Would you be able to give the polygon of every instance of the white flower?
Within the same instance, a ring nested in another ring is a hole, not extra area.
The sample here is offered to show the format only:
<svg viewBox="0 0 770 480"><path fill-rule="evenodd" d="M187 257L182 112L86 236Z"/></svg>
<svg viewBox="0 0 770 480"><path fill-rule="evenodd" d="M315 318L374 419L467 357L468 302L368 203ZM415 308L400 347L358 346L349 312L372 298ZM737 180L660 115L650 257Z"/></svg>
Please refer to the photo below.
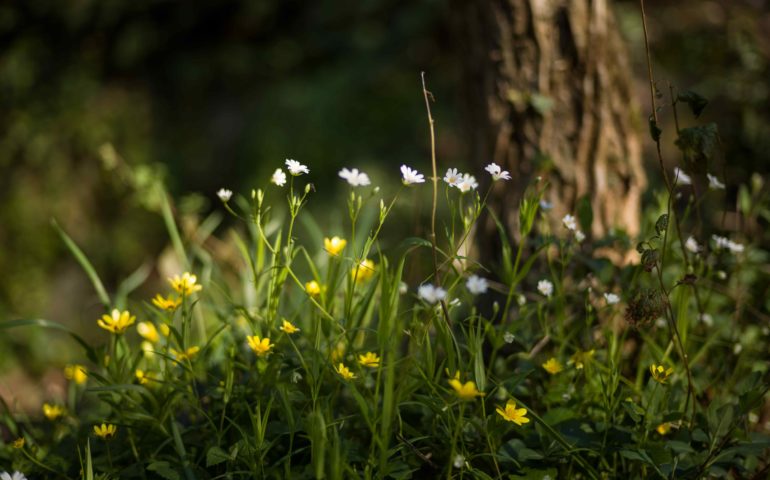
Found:
<svg viewBox="0 0 770 480"><path fill-rule="evenodd" d="M436 287L431 284L422 284L418 289L418 294L419 298L423 300L432 305L437 303L445 299L447 292L440 287Z"/></svg>
<svg viewBox="0 0 770 480"><path fill-rule="evenodd" d="M464 193L470 190L474 190L479 186L474 176L468 174L464 174L461 181L456 185L459 190Z"/></svg>
<svg viewBox="0 0 770 480"><path fill-rule="evenodd" d="M401 294L402 295L407 293L408 291L408 284L402 281L399 284L399 294Z"/></svg>
<svg viewBox="0 0 770 480"><path fill-rule="evenodd" d="M553 207L553 203L547 201L543 199L542 198L539 202L539 204L540 208L546 211L551 210Z"/></svg>
<svg viewBox="0 0 770 480"><path fill-rule="evenodd" d="M707 177L709 182L709 188L714 190L721 189L725 189L725 184L721 183L717 177L707 173Z"/></svg>
<svg viewBox="0 0 770 480"><path fill-rule="evenodd" d="M508 180L512 179L508 171L503 171L501 167L495 163L491 163L484 169L491 174L494 181L501 179Z"/></svg>
<svg viewBox="0 0 770 480"><path fill-rule="evenodd" d="M517 297L517 304L520 306L524 306L526 303L526 298L523 294L519 294Z"/></svg>
<svg viewBox="0 0 770 480"><path fill-rule="evenodd" d="M7 472L0 472L0 480L27 480L27 477L22 473L18 471L14 471L13 474L11 474Z"/></svg>
<svg viewBox="0 0 770 480"><path fill-rule="evenodd" d="M417 171L410 168L405 165L401 165L400 170L402 173L402 181L404 185L409 185L419 183L424 183L424 176Z"/></svg>
<svg viewBox="0 0 770 480"><path fill-rule="evenodd" d="M283 170L279 168L277 169L276 169L272 176L270 182L278 186L282 186L285 185L286 181L286 175L283 171Z"/></svg>
<svg viewBox="0 0 770 480"><path fill-rule="evenodd" d="M709 327L713 326L713 316L708 313L703 313L699 318L705 325Z"/></svg>
<svg viewBox="0 0 770 480"><path fill-rule="evenodd" d="M620 301L620 297L616 294L612 293L604 293L604 297L608 305L612 305L616 304Z"/></svg>
<svg viewBox="0 0 770 480"><path fill-rule="evenodd" d="M348 168L344 168L339 172L339 176L347 181L352 187L365 186L370 185L370 180L367 174L358 170L359 169L354 168L351 170L346 169Z"/></svg>
<svg viewBox="0 0 770 480"><path fill-rule="evenodd" d="M286 159L285 164L288 169L290 174L294 176L298 176L303 174L309 174L309 170L307 166L303 165L295 160L291 159Z"/></svg>
<svg viewBox="0 0 770 480"><path fill-rule="evenodd" d="M577 229L577 224L576 220L574 216L570 214L568 214L563 217L562 222L562 223L568 230L572 231L576 231Z"/></svg>
<svg viewBox="0 0 770 480"><path fill-rule="evenodd" d="M224 202L228 202L232 196L232 191L228 189L221 188L217 193L217 195L223 203Z"/></svg>
<svg viewBox="0 0 770 480"><path fill-rule="evenodd" d="M699 252L701 248L700 246L695 239L691 236L686 240L685 244L685 248L689 251L693 253L697 253Z"/></svg>
<svg viewBox="0 0 770 480"><path fill-rule="evenodd" d="M712 240L713 238L715 244L718 249L725 249L729 250L733 253L742 253L745 249L744 245L733 241L727 238L716 235L712 235Z"/></svg>
<svg viewBox="0 0 770 480"><path fill-rule="evenodd" d="M538 281L537 288L540 293L549 298L550 298L553 293L554 288L552 282L546 279Z"/></svg>
<svg viewBox="0 0 770 480"><path fill-rule="evenodd" d="M675 182L676 184L685 185L691 185L692 181L690 176L686 174L683 170L678 167L674 167Z"/></svg>
<svg viewBox="0 0 770 480"><path fill-rule="evenodd" d="M465 464L465 458L463 455L457 454L454 459L453 462L453 466L458 469L462 468Z"/></svg>
<svg viewBox="0 0 770 480"><path fill-rule="evenodd" d="M515 336L513 333L509 332L505 332L503 336L504 341L509 344L514 342L515 338Z"/></svg>
<svg viewBox="0 0 770 480"><path fill-rule="evenodd" d="M743 348L741 344L739 343L735 343L733 347L733 353L736 355L740 354Z"/></svg>
<svg viewBox="0 0 770 480"><path fill-rule="evenodd" d="M475 275L471 275L468 279L466 283L466 287L471 294L476 295L487 293L486 292L488 288L488 283L486 279Z"/></svg>
<svg viewBox="0 0 770 480"><path fill-rule="evenodd" d="M443 180L451 187L456 186L461 181L462 177L456 168L451 168L447 170L447 171Z"/></svg>
<svg viewBox="0 0 770 480"><path fill-rule="evenodd" d="M576 230L574 235L577 242L583 242L585 239L586 238L584 233L580 230Z"/></svg>

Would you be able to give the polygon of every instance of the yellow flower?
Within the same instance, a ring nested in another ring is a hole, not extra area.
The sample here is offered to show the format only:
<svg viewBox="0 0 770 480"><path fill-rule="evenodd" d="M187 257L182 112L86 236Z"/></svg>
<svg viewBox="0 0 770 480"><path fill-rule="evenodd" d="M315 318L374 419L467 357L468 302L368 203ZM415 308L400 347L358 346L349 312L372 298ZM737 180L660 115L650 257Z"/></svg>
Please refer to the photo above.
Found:
<svg viewBox="0 0 770 480"><path fill-rule="evenodd" d="M255 352L257 356L264 356L270 353L270 351L275 345L270 343L270 339L266 337L262 339L258 336L247 336L247 340L250 347Z"/></svg>
<svg viewBox="0 0 770 480"><path fill-rule="evenodd" d="M159 308L163 310L170 311L174 311L180 306L182 301L181 298L174 298L169 295L166 299L159 293L152 299L152 303Z"/></svg>
<svg viewBox="0 0 770 480"><path fill-rule="evenodd" d="M170 333L170 328L167 324L161 323L159 326L161 334L166 337L168 337Z"/></svg>
<svg viewBox="0 0 770 480"><path fill-rule="evenodd" d="M324 238L324 247L326 251L332 255L338 255L345 248L347 241L337 236L332 237L334 238Z"/></svg>
<svg viewBox="0 0 770 480"><path fill-rule="evenodd" d="M138 382L142 385L147 385L151 381L157 381L156 375L151 372L146 372L140 369L135 369L135 376Z"/></svg>
<svg viewBox="0 0 770 480"><path fill-rule="evenodd" d="M337 373L346 380L350 380L356 378L355 374L352 373L343 363L339 363L339 365L334 367Z"/></svg>
<svg viewBox="0 0 770 480"><path fill-rule="evenodd" d="M168 279L169 282L173 289L183 296L188 296L203 289L202 286L197 283L197 276L189 273L190 272L184 272L181 277L178 275Z"/></svg>
<svg viewBox="0 0 770 480"><path fill-rule="evenodd" d="M76 384L81 385L87 382L87 372L84 366L75 364L76 365L69 365L65 366L64 370L64 374L67 379L75 381Z"/></svg>
<svg viewBox="0 0 770 480"><path fill-rule="evenodd" d="M138 332L140 336L153 343L157 343L160 337L156 328L151 322L139 322L136 327Z"/></svg>
<svg viewBox="0 0 770 480"><path fill-rule="evenodd" d="M177 361L181 362L186 360L190 360L194 356L201 350L198 346L192 346L187 349L183 352L178 351L174 349L170 349L170 353L175 357Z"/></svg>
<svg viewBox="0 0 770 480"><path fill-rule="evenodd" d="M574 353L568 362L568 364L573 364L577 370L584 369L584 365L592 361L595 351L596 350L592 349L588 351L578 351Z"/></svg>
<svg viewBox="0 0 770 480"><path fill-rule="evenodd" d="M331 357L332 363L343 358L346 352L346 344L343 342L339 342L336 346L331 353Z"/></svg>
<svg viewBox="0 0 770 480"><path fill-rule="evenodd" d="M305 285L305 289L308 295L315 296L321 295L320 294L322 289L320 285L317 281L313 280L308 282Z"/></svg>
<svg viewBox="0 0 770 480"><path fill-rule="evenodd" d="M457 396L462 400L473 400L477 397L486 395L485 393L478 391L476 384L472 381L468 381L463 384L460 380L460 374L458 370L453 378L448 381L449 385L454 389Z"/></svg>
<svg viewBox="0 0 770 480"><path fill-rule="evenodd" d="M375 271L375 266L374 262L368 259L364 259L357 266L353 267L351 271L351 275L357 283L362 283L367 281L374 275Z"/></svg>
<svg viewBox="0 0 770 480"><path fill-rule="evenodd" d="M278 329L288 334L292 334L297 332L301 330L287 320L283 320L282 325L282 326Z"/></svg>
<svg viewBox="0 0 770 480"><path fill-rule="evenodd" d="M558 373L562 371L563 367L561 363L556 359L552 357L541 366L549 373L553 375Z"/></svg>
<svg viewBox="0 0 770 480"><path fill-rule="evenodd" d="M380 364L380 357L376 353L372 352L367 352L366 354L360 355L359 354L358 361L362 366L377 368Z"/></svg>
<svg viewBox="0 0 770 480"><path fill-rule="evenodd" d="M115 435L117 430L116 426L112 424L107 424L103 423L101 426L95 425L93 429L96 436L104 440L108 440L112 439Z"/></svg>
<svg viewBox="0 0 770 480"><path fill-rule="evenodd" d="M516 423L518 425L522 425L529 422L531 420L526 417L527 411L524 407L517 410L515 401L511 399L507 401L505 408L499 407L496 408L497 413L503 417L507 421Z"/></svg>
<svg viewBox="0 0 770 480"><path fill-rule="evenodd" d="M49 420L53 421L57 419L62 416L65 412L64 408L58 405L52 405L44 402L42 409L45 416Z"/></svg>
<svg viewBox="0 0 770 480"><path fill-rule="evenodd" d="M21 437L18 437L13 443L13 447L16 449L21 449L24 447L25 443L25 438Z"/></svg>
<svg viewBox="0 0 770 480"><path fill-rule="evenodd" d="M654 380L662 384L665 384L668 378L673 374L674 370L671 366L667 369L662 365L651 364L650 371L652 376Z"/></svg>
<svg viewBox="0 0 770 480"><path fill-rule="evenodd" d="M111 315L104 314L101 318L97 320L97 324L102 328L116 334L122 334L131 325L135 323L136 317L131 315L128 310L121 312L116 309L112 310Z"/></svg>
<svg viewBox="0 0 770 480"><path fill-rule="evenodd" d="M670 431L672 426L670 422L666 422L661 424L656 427L656 431L662 436L667 435Z"/></svg>

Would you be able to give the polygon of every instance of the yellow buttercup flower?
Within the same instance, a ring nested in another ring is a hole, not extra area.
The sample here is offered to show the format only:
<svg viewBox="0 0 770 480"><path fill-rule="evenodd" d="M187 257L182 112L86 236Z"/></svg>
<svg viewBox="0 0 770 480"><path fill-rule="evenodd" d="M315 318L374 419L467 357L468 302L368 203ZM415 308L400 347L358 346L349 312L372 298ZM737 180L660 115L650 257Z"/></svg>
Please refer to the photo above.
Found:
<svg viewBox="0 0 770 480"><path fill-rule="evenodd" d="M574 353L568 362L568 364L574 364L575 368L579 370L584 368L584 366L592 361L595 353L595 349L592 349L588 351L578 351Z"/></svg>
<svg viewBox="0 0 770 480"><path fill-rule="evenodd" d="M374 261L367 259L361 261L358 265L353 267L351 271L351 275L357 283L362 283L367 281L374 275L375 271L375 266Z"/></svg>
<svg viewBox="0 0 770 480"><path fill-rule="evenodd" d="M139 322L136 327L139 334L141 336L145 339L153 343L157 343L160 338L157 330L153 323L149 322Z"/></svg>
<svg viewBox="0 0 770 480"><path fill-rule="evenodd" d="M331 359L333 363L343 358L346 352L346 344L343 342L339 342L331 352Z"/></svg>
<svg viewBox="0 0 770 480"><path fill-rule="evenodd" d="M168 337L170 333L170 328L167 324L161 323L159 326L160 331L163 336Z"/></svg>
<svg viewBox="0 0 770 480"><path fill-rule="evenodd" d="M456 372L455 376L447 382L454 389L457 396L462 400L468 401L473 400L477 397L484 396L485 394L477 389L475 382L471 381L463 383L460 380L460 373Z"/></svg>
<svg viewBox="0 0 770 480"><path fill-rule="evenodd" d="M19 437L12 444L15 449L21 449L24 447L25 443L25 438L21 437Z"/></svg>
<svg viewBox="0 0 770 480"><path fill-rule="evenodd" d="M96 436L105 440L110 440L115 436L117 429L116 425L104 423L100 425L95 425L93 429Z"/></svg>
<svg viewBox="0 0 770 480"><path fill-rule="evenodd" d="M247 336L248 345L255 352L257 356L264 356L269 354L271 349L276 345L270 343L270 339L266 337L261 339L259 336Z"/></svg>
<svg viewBox="0 0 770 480"><path fill-rule="evenodd" d="M297 332L301 330L287 320L283 320L282 325L279 329L280 330L288 334L292 334Z"/></svg>
<svg viewBox="0 0 770 480"><path fill-rule="evenodd" d="M152 299L152 303L159 308L163 310L170 311L174 311L180 306L182 302L181 298L174 298L170 295L165 298L159 293Z"/></svg>
<svg viewBox="0 0 770 480"><path fill-rule="evenodd" d="M65 412L64 408L58 405L52 405L44 402L42 409L44 414L47 419L53 421L57 419L62 416Z"/></svg>
<svg viewBox="0 0 770 480"><path fill-rule="evenodd" d="M194 356L200 351L200 347L196 346L193 346L186 349L185 351L181 352L174 349L170 349L170 353L175 357L177 361L181 362L186 360L190 360Z"/></svg>
<svg viewBox="0 0 770 480"><path fill-rule="evenodd" d="M141 385L147 385L151 381L156 381L157 379L156 375L151 372L146 372L140 369L135 369L135 377Z"/></svg>
<svg viewBox="0 0 770 480"><path fill-rule="evenodd" d="M656 427L656 431L662 436L666 435L670 432L672 425L670 422L666 422L661 424Z"/></svg>
<svg viewBox="0 0 770 480"><path fill-rule="evenodd" d="M363 366L377 368L380 364L380 357L376 353L372 352L368 352L365 354L359 355L358 360L359 364Z"/></svg>
<svg viewBox="0 0 770 480"><path fill-rule="evenodd" d="M652 376L654 380L662 384L665 384L667 380L673 373L674 369L670 367L667 369L662 365L651 364L650 371Z"/></svg>
<svg viewBox="0 0 770 480"><path fill-rule="evenodd" d="M347 243L346 240L341 238L337 236L331 238L324 238L324 247L326 251L332 255L338 255L345 248Z"/></svg>
<svg viewBox="0 0 770 480"><path fill-rule="evenodd" d="M305 285L305 289L308 295L315 296L321 295L322 287L317 281L313 280L308 282Z"/></svg>
<svg viewBox="0 0 770 480"><path fill-rule="evenodd" d="M73 380L76 384L81 385L86 383L88 377L87 372L84 366L75 364L76 365L67 365L64 369L64 373L65 377L69 380Z"/></svg>
<svg viewBox="0 0 770 480"><path fill-rule="evenodd" d="M136 317L131 315L128 310L121 312L115 308L110 315L104 314L101 318L97 320L97 324L102 328L116 334L122 334L131 325L135 323Z"/></svg>
<svg viewBox="0 0 770 480"><path fill-rule="evenodd" d="M550 374L553 375L558 373L562 371L563 367L561 363L556 359L552 357L541 366Z"/></svg>
<svg viewBox="0 0 770 480"><path fill-rule="evenodd" d="M511 399L506 404L504 408L498 406L496 409L497 413L503 417L507 421L515 423L518 425L522 425L531 421L526 417L527 411L524 407L517 410L515 401Z"/></svg>
<svg viewBox="0 0 770 480"><path fill-rule="evenodd" d="M188 272L184 272L181 276L177 275L168 279L169 282L173 289L183 296L188 296L203 289L203 287L199 284L197 284L197 276Z"/></svg>
<svg viewBox="0 0 770 480"><path fill-rule="evenodd" d="M334 367L336 372L344 379L346 380L350 380L356 378L355 374L352 373L343 363L339 363L338 366Z"/></svg>

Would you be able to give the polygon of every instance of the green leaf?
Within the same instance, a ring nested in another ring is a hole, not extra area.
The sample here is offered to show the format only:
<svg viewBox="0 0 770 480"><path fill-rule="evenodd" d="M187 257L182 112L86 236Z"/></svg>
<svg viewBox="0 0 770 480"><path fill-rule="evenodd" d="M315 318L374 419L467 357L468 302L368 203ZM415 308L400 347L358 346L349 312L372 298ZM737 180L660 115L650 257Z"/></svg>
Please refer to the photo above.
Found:
<svg viewBox="0 0 770 480"><path fill-rule="evenodd" d="M695 92L691 91L686 91L677 95L677 100L686 103L690 108L694 116L698 118L708 104L708 100L703 97Z"/></svg>
<svg viewBox="0 0 770 480"><path fill-rule="evenodd" d="M660 236L664 234L668 226L668 214L663 214L657 220L655 225L655 229L658 236Z"/></svg>
<svg viewBox="0 0 770 480"><path fill-rule="evenodd" d="M106 290L95 269L84 253L62 228L58 224L53 218L50 223L60 236L67 247L81 266L91 281L103 305L109 309L111 306L111 302Z"/></svg>
<svg viewBox="0 0 770 480"><path fill-rule="evenodd" d="M675 143L682 152L688 166L686 170L700 173L704 173L710 170L708 164L709 160L713 157L719 142L719 137L716 124L712 123L706 125L687 128L681 130Z"/></svg>
<svg viewBox="0 0 770 480"><path fill-rule="evenodd" d="M172 468L168 462L164 461L157 461L150 464L147 468L147 470L157 473L160 476L167 480L179 480L180 476L177 471Z"/></svg>
<svg viewBox="0 0 770 480"><path fill-rule="evenodd" d="M59 330L67 333L84 348L87 357L94 363L98 363L96 354L93 348L81 337L67 327L59 323L41 319L18 319L8 321L0 322L0 330L19 327L34 326Z"/></svg>
<svg viewBox="0 0 770 480"><path fill-rule="evenodd" d="M576 205L576 212L581 228L585 232L590 232L593 219L593 212L590 197L590 195L586 194L579 199Z"/></svg>
<svg viewBox="0 0 770 480"><path fill-rule="evenodd" d="M208 467L232 460L231 459L230 455L218 446L213 446L207 451L206 458L206 466Z"/></svg>

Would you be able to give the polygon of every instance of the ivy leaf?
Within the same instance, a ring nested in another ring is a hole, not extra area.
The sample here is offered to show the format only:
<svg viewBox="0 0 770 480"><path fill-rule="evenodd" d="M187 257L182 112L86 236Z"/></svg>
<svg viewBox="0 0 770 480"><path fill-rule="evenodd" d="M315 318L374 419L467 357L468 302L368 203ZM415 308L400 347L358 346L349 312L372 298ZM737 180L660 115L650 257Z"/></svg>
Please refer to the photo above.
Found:
<svg viewBox="0 0 770 480"><path fill-rule="evenodd" d="M698 118L708 104L708 100L703 97L695 92L689 90L679 94L678 93L677 100L688 104L694 116Z"/></svg>

